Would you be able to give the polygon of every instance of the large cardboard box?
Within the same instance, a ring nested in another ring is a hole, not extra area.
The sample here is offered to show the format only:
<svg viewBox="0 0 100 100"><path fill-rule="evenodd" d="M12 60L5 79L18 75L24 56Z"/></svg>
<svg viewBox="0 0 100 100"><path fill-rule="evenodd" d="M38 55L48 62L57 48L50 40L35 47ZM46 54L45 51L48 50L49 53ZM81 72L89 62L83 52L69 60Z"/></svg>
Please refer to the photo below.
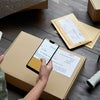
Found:
<svg viewBox="0 0 100 100"><path fill-rule="evenodd" d="M88 11L90 16L93 22L94 21L95 22L100 21L100 0L89 0L88 3Z"/></svg>
<svg viewBox="0 0 100 100"><path fill-rule="evenodd" d="M1 66L2 70L6 73L6 78L7 82L8 82L13 85L17 87L26 91L29 91L35 84L36 80L38 76L38 74L37 74L26 67L26 65L33 54L37 49L42 41L43 40L39 38L24 32L21 32L9 48L5 54L5 57L3 61L0 66ZM68 77L53 70L50 75L47 85L42 95L41 94L41 98L43 98L43 100L65 100L75 81L79 73L82 68L85 61L85 59L84 57L80 55L67 50L61 47L59 48L63 50L65 50L64 51L74 55L74 56L78 56L76 57L80 58L78 64L75 66L77 66L74 71L71 77Z"/></svg>

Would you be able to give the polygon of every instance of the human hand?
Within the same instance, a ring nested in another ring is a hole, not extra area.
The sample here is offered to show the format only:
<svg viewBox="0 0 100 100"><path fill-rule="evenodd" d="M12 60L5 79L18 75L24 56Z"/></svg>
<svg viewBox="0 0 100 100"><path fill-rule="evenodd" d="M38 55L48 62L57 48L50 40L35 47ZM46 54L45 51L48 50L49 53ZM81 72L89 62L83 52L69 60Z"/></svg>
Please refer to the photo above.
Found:
<svg viewBox="0 0 100 100"><path fill-rule="evenodd" d="M52 66L52 61L50 61L46 66L46 60L45 59L41 59L41 66L38 79L37 82L40 80L41 81L47 83L49 76L52 70L53 64Z"/></svg>
<svg viewBox="0 0 100 100"><path fill-rule="evenodd" d="M45 59L41 59L41 65L38 79L37 80L36 84L32 89L24 98L26 100L38 100L45 87L47 82L52 69L52 61L50 61L46 66L46 60Z"/></svg>
<svg viewBox="0 0 100 100"><path fill-rule="evenodd" d="M4 55L1 55L0 58L0 63L3 61L4 57Z"/></svg>

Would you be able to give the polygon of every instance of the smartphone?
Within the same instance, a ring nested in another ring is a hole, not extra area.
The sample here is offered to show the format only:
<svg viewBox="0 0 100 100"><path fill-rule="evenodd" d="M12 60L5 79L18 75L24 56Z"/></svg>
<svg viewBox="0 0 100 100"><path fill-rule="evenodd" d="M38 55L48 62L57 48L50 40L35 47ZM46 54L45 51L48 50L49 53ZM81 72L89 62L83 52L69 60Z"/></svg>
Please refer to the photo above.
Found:
<svg viewBox="0 0 100 100"><path fill-rule="evenodd" d="M50 40L46 38L45 38L40 45L36 51L31 58L27 64L27 68L28 68L36 72L36 73L40 73L39 72L41 65L41 60L39 59L44 58L46 59L46 63L47 65L52 58L55 53L59 47L59 45L51 40Z"/></svg>

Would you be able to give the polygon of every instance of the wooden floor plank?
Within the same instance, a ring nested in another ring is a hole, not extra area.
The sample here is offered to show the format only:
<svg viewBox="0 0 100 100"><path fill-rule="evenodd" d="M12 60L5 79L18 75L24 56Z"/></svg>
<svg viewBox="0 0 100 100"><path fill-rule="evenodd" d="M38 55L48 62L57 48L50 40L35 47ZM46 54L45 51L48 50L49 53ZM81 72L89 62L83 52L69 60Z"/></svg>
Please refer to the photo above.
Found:
<svg viewBox="0 0 100 100"><path fill-rule="evenodd" d="M11 44L11 42L3 38L2 39L0 42L0 55L5 53L5 52L9 47Z"/></svg>

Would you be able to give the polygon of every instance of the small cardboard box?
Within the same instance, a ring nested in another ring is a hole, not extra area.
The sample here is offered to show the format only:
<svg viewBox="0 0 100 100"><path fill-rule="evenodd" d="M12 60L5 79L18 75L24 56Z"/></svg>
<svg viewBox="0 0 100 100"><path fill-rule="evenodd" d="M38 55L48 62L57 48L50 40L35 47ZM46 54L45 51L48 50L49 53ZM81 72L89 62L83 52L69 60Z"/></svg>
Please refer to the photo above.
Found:
<svg viewBox="0 0 100 100"><path fill-rule="evenodd" d="M88 11L91 18L93 22L95 22L100 21L100 0L89 0L88 3Z"/></svg>
<svg viewBox="0 0 100 100"><path fill-rule="evenodd" d="M37 74L26 67L27 64L29 60L32 56L33 54L37 49L42 41L43 40L39 38L32 35L28 34L24 32L21 32L12 44L5 54L5 57L3 61L0 66L1 66L1 69L5 72L6 76L6 80L11 84L17 87L26 91L30 91L30 90L35 84L36 80L38 76L38 74ZM79 73L82 68L85 61L85 59L84 57L80 55L69 51L65 49L60 47L60 49L64 50L66 52L74 55L75 56L79 57L80 59L77 65L75 66L77 66L74 71L71 77L68 77L61 74L53 70L50 75L48 82L42 95L41 96L42 99L45 100L65 100L68 95L68 94L71 89L71 88L75 81Z"/></svg>

